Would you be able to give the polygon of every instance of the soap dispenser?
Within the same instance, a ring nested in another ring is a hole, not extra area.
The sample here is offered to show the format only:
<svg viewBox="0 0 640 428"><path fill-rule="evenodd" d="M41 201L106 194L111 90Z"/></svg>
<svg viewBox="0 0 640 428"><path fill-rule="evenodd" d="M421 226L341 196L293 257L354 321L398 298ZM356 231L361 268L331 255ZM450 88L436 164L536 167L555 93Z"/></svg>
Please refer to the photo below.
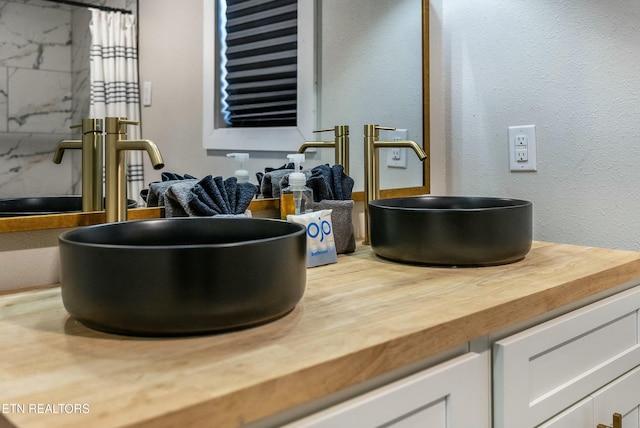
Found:
<svg viewBox="0 0 640 428"><path fill-rule="evenodd" d="M282 190L280 203L281 219L286 220L288 215L298 215L313 211L313 194L312 189L306 187L306 177L304 173L300 171L300 166L305 160L305 154L290 154L286 156L295 166L295 171L288 176L289 182L289 186Z"/></svg>
<svg viewBox="0 0 640 428"><path fill-rule="evenodd" d="M237 183L245 183L249 182L249 173L244 167L244 162L249 159L249 153L230 153L225 156L230 157L234 157L238 163L238 169L234 173L234 175L237 179Z"/></svg>

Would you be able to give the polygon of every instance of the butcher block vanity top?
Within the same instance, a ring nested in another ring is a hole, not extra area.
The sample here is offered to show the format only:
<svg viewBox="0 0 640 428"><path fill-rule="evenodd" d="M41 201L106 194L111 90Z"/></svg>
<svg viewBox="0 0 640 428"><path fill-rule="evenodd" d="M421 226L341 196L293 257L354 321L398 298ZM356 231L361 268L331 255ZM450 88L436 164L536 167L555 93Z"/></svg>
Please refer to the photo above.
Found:
<svg viewBox="0 0 640 428"><path fill-rule="evenodd" d="M140 338L112 335L91 330L69 317L63 306L58 286L0 296L0 426L36 427L191 426L240 426L321 398L518 323L616 288L640 275L640 253L551 243L536 242L524 260L508 265L477 268L439 268L394 263L375 256L369 247L360 246L355 253L339 256L339 263L307 270L307 287L303 299L292 312L275 322L244 330L203 336L170 338Z"/></svg>

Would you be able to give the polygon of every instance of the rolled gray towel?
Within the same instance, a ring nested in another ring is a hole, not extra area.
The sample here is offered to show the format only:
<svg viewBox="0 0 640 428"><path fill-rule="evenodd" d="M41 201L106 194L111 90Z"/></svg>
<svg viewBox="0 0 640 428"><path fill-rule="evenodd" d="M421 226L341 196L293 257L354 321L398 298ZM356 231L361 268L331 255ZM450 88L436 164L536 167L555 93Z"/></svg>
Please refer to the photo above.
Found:
<svg viewBox="0 0 640 428"><path fill-rule="evenodd" d="M344 169L342 165L337 164L331 167L333 191L335 196L335 199L340 200L350 200L352 196L352 192L354 184L354 179L344 173Z"/></svg>
<svg viewBox="0 0 640 428"><path fill-rule="evenodd" d="M331 217L337 254L342 254L354 252L356 248L355 235L354 227L352 221L352 212L354 205L354 200L324 200L314 203L314 211L328 209L332 209Z"/></svg>
<svg viewBox="0 0 640 428"><path fill-rule="evenodd" d="M323 164L315 167L311 169L311 175L307 177L307 186L313 190L313 196L315 203L324 200L342 199L336 197L332 188L333 180L331 167L327 164Z"/></svg>
<svg viewBox="0 0 640 428"><path fill-rule="evenodd" d="M187 185L192 187L199 180L195 179L186 179L182 180L170 180L159 182L154 182L149 185L149 191L147 199L147 206L152 207L165 206L166 193L168 189L172 186L176 184Z"/></svg>
<svg viewBox="0 0 640 428"><path fill-rule="evenodd" d="M283 178L287 176L295 170L293 169L278 169L265 173L261 183L261 192L264 198L279 198L281 194L281 182Z"/></svg>
<svg viewBox="0 0 640 428"><path fill-rule="evenodd" d="M194 212L188 208L188 201L191 190L198 181L199 180L180 180L171 184L165 193L164 201L165 211L165 217L178 217L193 216Z"/></svg>
<svg viewBox="0 0 640 428"><path fill-rule="evenodd" d="M235 207L233 211L237 216L246 212L251 202L257 194L257 186L250 183L237 183ZM227 180L235 179L235 177L231 177Z"/></svg>

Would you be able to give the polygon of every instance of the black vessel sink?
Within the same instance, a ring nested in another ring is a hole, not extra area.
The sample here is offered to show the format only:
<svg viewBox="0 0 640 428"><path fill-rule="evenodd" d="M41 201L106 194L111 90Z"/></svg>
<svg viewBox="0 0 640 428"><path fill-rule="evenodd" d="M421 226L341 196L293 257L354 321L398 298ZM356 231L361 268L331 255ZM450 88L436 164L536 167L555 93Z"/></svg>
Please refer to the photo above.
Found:
<svg viewBox="0 0 640 428"><path fill-rule="evenodd" d="M82 196L48 196L32 197L4 198L0 199L0 217L28 216L37 215L56 214L82 211ZM138 203L134 200L128 200L128 208L136 208Z"/></svg>
<svg viewBox="0 0 640 428"><path fill-rule="evenodd" d="M62 234L59 239L62 300L69 314L87 326L100 330L129 335L155 336L197 334L252 326L274 320L290 312L303 296L306 282L306 233L303 225L268 219L199 217L144 220L105 224L76 229Z"/></svg>
<svg viewBox="0 0 640 428"><path fill-rule="evenodd" d="M480 266L506 264L523 259L530 250L532 241L532 203L524 200L484 197L420 196L376 200L369 203L370 225L370 243L373 250L379 256L401 262L436 265L459 266Z"/></svg>

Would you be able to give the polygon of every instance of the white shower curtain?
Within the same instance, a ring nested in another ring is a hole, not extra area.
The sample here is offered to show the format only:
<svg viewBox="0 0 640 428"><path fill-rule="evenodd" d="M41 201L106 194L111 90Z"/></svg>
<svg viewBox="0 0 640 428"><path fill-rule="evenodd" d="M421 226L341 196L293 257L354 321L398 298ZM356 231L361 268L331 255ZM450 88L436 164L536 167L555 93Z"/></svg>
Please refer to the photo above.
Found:
<svg viewBox="0 0 640 428"><path fill-rule="evenodd" d="M137 55L136 26L135 17L131 14L123 14L119 12L107 12L91 8L90 82L91 95L90 102L90 118L124 117L130 120L139 121L140 113ZM140 191L145 187L142 151L127 151L127 176L128 198L136 200L141 204ZM140 139L140 126L128 125L127 130L127 139Z"/></svg>

